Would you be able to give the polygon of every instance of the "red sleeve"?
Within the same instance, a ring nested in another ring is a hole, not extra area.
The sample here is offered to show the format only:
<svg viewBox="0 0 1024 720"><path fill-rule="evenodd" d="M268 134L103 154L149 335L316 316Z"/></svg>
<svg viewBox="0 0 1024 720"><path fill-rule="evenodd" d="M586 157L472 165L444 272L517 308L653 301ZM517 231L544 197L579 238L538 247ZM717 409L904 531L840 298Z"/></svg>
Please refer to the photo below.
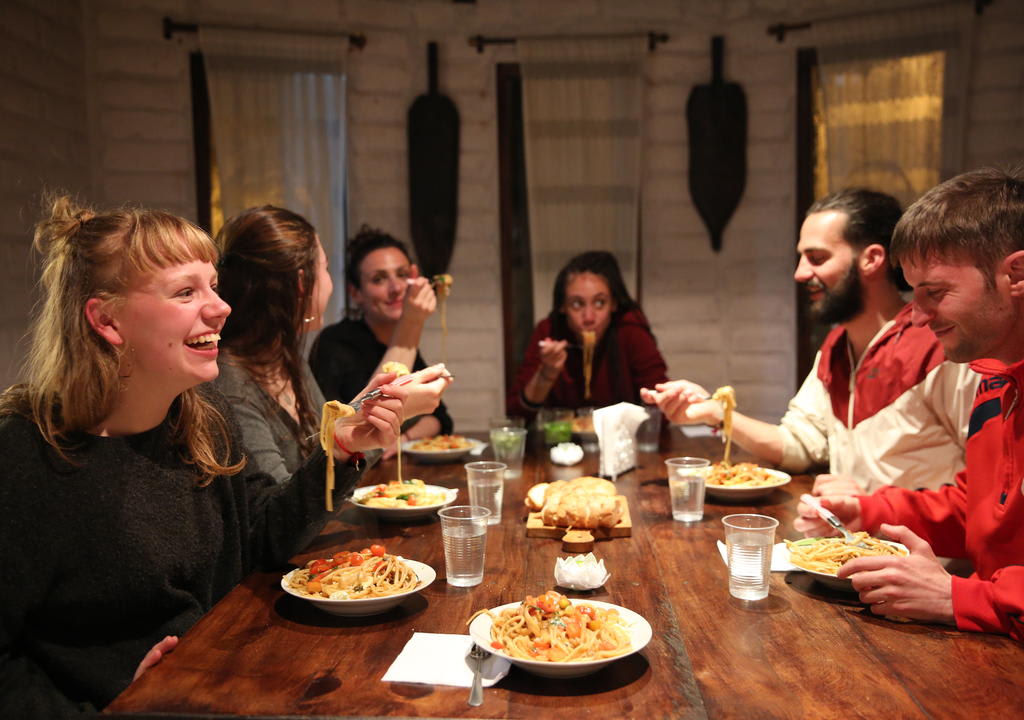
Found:
<svg viewBox="0 0 1024 720"><path fill-rule="evenodd" d="M639 388L653 388L656 384L668 381L666 364L657 346L657 342L644 317L639 311L634 311L637 319L633 319L634 312L623 317L620 332L620 345L624 350L632 378L634 397L639 398Z"/></svg>
<svg viewBox="0 0 1024 720"><path fill-rule="evenodd" d="M517 372L515 379L506 399L506 413L510 416L517 416L532 419L537 411L527 407L522 403L522 393L526 385L533 376L540 364L539 342L550 335L550 321L545 317L535 328L527 345L524 358Z"/></svg>
<svg viewBox="0 0 1024 720"><path fill-rule="evenodd" d="M965 578L954 576L952 580L952 596L954 617L958 628L964 630L1007 634L1017 641L1024 641L1024 566L1015 565L1002 568L996 571L988 581L982 580L975 575Z"/></svg>
<svg viewBox="0 0 1024 720"><path fill-rule="evenodd" d="M859 496L863 528L873 533L883 523L904 525L928 542L937 555L948 557L967 557L966 538L966 472L962 471L957 474L954 485L946 485L934 490L910 490L898 487L885 487L869 496Z"/></svg>

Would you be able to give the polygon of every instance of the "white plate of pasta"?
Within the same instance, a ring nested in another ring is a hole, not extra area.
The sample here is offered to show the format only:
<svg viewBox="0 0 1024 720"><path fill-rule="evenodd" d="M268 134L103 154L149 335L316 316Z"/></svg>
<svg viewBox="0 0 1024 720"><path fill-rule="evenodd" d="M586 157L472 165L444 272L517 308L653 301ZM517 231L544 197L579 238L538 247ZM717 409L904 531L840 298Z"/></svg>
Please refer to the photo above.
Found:
<svg viewBox="0 0 1024 720"><path fill-rule="evenodd" d="M387 482L386 483L358 488L353 492L352 501L357 507L376 514L383 518L401 520L431 515L441 508L454 502L458 494L458 489L434 485L428 485L417 479Z"/></svg>
<svg viewBox="0 0 1024 720"><path fill-rule="evenodd" d="M838 569L847 561L856 557L879 555L904 556L909 554L908 548L899 543L871 537L865 532L859 532L855 534L858 542L863 541L869 546L866 550L846 543L842 537L829 537L807 538L795 541L785 541L789 554L789 562L798 569L812 575L816 581L833 589L849 592L855 592L850 578L840 578L836 576Z"/></svg>
<svg viewBox="0 0 1024 720"><path fill-rule="evenodd" d="M783 471L760 467L752 463L736 463L724 468L722 463L716 463L710 467L706 477L705 490L708 495L723 500L753 500L768 496L774 490L791 482L791 476Z"/></svg>
<svg viewBox="0 0 1024 720"><path fill-rule="evenodd" d="M457 435L440 435L419 440L413 440L402 443L402 451L417 462L426 464L434 463L454 462L485 444L478 440Z"/></svg>
<svg viewBox="0 0 1024 720"><path fill-rule="evenodd" d="M641 650L652 638L652 627L642 616L624 607L598 601L569 600L554 590L535 597L528 596L524 601L510 603L479 612L470 622L469 633L476 644L533 674L556 678L571 678L589 675L622 658ZM550 611L559 601L551 602L551 598L567 599L571 606ZM532 631L526 623L524 611L538 620ZM579 636L569 637L575 630L574 621L579 630ZM587 627L580 626L578 620L587 618ZM545 619L558 618L562 624L549 622ZM594 619L598 624L597 629L592 629Z"/></svg>
<svg viewBox="0 0 1024 720"><path fill-rule="evenodd" d="M366 616L386 612L429 585L437 578L433 568L423 563L388 554L382 545L373 545L358 552L338 552L333 557L311 560L305 567L293 570L282 577L281 586L288 594L309 602L328 613L341 616Z"/></svg>

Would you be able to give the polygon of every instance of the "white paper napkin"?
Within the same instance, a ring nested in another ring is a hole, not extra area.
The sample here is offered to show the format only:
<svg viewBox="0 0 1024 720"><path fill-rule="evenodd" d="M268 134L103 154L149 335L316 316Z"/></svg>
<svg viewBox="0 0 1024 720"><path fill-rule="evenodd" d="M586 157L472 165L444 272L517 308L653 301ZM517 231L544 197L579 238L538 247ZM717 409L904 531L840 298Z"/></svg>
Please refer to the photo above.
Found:
<svg viewBox="0 0 1024 720"><path fill-rule="evenodd" d="M402 682L453 686L470 688L472 684L474 667L468 655L473 643L469 635L443 634L415 632L382 678L386 682ZM491 654L484 662L482 669L482 685L489 688L509 673L510 664L506 659Z"/></svg>
<svg viewBox="0 0 1024 720"><path fill-rule="evenodd" d="M773 547L771 565L771 572L802 571L802 569L789 562L789 550L784 543L776 543ZM728 564L727 544L719 540L717 543L719 551L723 561Z"/></svg>
<svg viewBox="0 0 1024 720"><path fill-rule="evenodd" d="M610 477L614 480L617 476L630 470L636 466L636 430L647 418L646 409L634 404L621 402L614 405L595 410L593 414L594 429L599 442L599 474L604 477Z"/></svg>

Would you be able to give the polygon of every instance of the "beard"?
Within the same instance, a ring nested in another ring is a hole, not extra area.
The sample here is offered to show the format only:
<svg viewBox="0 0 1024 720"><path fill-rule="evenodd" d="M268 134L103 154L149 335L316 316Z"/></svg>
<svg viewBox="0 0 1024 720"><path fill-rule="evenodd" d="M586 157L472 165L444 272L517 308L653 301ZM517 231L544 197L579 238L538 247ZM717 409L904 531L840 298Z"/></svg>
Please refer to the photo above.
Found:
<svg viewBox="0 0 1024 720"><path fill-rule="evenodd" d="M822 288L825 296L810 305L810 315L815 321L830 325L848 322L862 312L864 308L863 290L859 278L856 261L854 260L845 274L833 288L826 288L817 281L812 281L807 284L808 288Z"/></svg>

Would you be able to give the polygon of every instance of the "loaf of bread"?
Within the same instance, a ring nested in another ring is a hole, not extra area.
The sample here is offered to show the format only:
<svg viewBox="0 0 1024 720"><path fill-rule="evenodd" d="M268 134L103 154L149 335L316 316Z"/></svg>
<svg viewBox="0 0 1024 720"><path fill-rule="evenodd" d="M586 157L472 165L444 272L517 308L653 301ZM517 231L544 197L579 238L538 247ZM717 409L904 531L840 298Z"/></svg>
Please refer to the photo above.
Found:
<svg viewBox="0 0 1024 720"><path fill-rule="evenodd" d="M540 510L544 524L562 527L584 528L613 527L619 522L625 510L625 498L617 494L614 484L604 479L593 477L581 477L570 481L558 481L548 484L535 485L528 491L527 505L532 510Z"/></svg>

